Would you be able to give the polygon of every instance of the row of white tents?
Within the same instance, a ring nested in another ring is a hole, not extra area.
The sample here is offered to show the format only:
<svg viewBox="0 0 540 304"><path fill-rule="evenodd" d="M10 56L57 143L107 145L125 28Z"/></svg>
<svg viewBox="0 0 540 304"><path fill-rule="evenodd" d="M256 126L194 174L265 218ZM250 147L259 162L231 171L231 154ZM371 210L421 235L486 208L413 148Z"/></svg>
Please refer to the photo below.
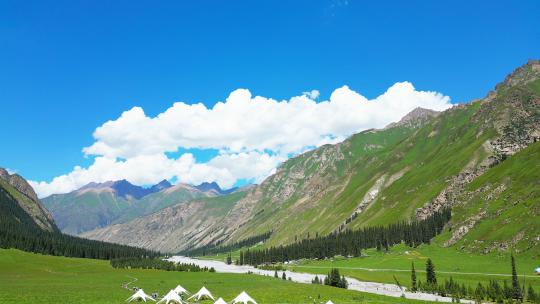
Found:
<svg viewBox="0 0 540 304"><path fill-rule="evenodd" d="M177 287L171 290L161 299L156 303L158 304L162 303L167 304L173 303L178 304L182 304L187 303L182 299L182 295L189 296L189 292L181 286L179 284ZM194 300L197 301L208 299L209 300L215 301L214 304L226 304L228 303L221 298L216 300L209 290L203 286L197 293L190 296L186 301ZM257 302L252 298L244 291L243 291L230 303L235 304L257 304ZM141 301L147 302L147 300L154 301L156 300L148 295L140 288L137 292L127 299L128 303L136 300Z"/></svg>

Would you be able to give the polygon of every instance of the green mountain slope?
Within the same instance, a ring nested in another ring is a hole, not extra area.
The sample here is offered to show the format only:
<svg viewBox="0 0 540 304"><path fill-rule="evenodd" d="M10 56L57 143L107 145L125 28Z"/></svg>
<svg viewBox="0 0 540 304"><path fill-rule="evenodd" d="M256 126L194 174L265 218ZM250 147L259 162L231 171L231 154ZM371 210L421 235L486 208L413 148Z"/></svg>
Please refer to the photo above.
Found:
<svg viewBox="0 0 540 304"><path fill-rule="evenodd" d="M20 176L16 174L9 174L6 169L0 168L0 188L10 197L17 202L18 206L25 212L39 228L47 231L54 232L58 230L49 211L45 208L28 182Z"/></svg>
<svg viewBox="0 0 540 304"><path fill-rule="evenodd" d="M540 246L540 142L536 142L487 172L469 184L458 198L458 202L454 206L454 216L451 223L451 231L440 237L447 245L454 245L473 251L485 253L498 250L512 248L517 252L534 251L538 252Z"/></svg>
<svg viewBox="0 0 540 304"><path fill-rule="evenodd" d="M60 230L69 234L75 235L98 228L102 228L115 223L125 222L140 216L146 215L155 212L171 205L191 200L197 198L213 195L213 193L208 193L202 192L191 186L180 184L143 197L139 200L129 196L120 196L114 188L110 187L84 187L78 190L65 194L58 194L52 195L43 199L43 203L51 212Z"/></svg>
<svg viewBox="0 0 540 304"><path fill-rule="evenodd" d="M221 223L224 217L229 213L236 203L246 196L246 192L238 191L231 194L222 196L201 198L175 205L145 216L137 218L128 222L109 226L84 233L80 236L87 238L147 248L154 248L162 252L174 252L196 246L202 243L214 243L219 240L214 237L216 224Z"/></svg>
<svg viewBox="0 0 540 304"><path fill-rule="evenodd" d="M76 191L65 194L55 194L43 199L45 206L51 211L59 229L65 233L76 235L82 232L109 225L124 212L132 206L133 202L122 197L117 197L114 192L105 190L88 190L86 191Z"/></svg>
<svg viewBox="0 0 540 304"><path fill-rule="evenodd" d="M123 223L141 216L147 215L176 204L189 201L194 199L206 197L212 197L216 195L214 192L203 192L189 185L179 184L144 197L140 200L134 201L131 207L120 215L113 223Z"/></svg>
<svg viewBox="0 0 540 304"><path fill-rule="evenodd" d="M538 91L540 64L535 60L518 69L484 99L452 108L435 117L418 116L417 123L397 124L388 129L360 133L340 144L315 150L285 163L280 170L261 185L261 197L253 207L252 218L232 234L232 240L238 240L270 230L275 231L268 245L286 243L315 234L325 234L341 229L385 224L414 217L425 217L444 206L457 204L457 198L468 183L505 160L511 159L512 155L540 138L540 95ZM511 232L498 238L499 242L508 243L514 236ZM539 233L539 229L533 229L522 236L534 239ZM523 215L531 220L538 220L535 214L514 214L514 221ZM521 193L539 199L533 193ZM455 209L456 216L460 217L460 209Z"/></svg>
<svg viewBox="0 0 540 304"><path fill-rule="evenodd" d="M141 249L113 244L88 240L63 234L58 230L52 221L49 224L53 226L44 226L44 223L36 219L35 210L27 208L29 206L22 206L20 202L21 197L27 197L28 193L33 193L33 188L22 188L17 185L28 184L22 177L17 176L18 184L13 184L18 187L16 188L3 180L0 183L0 248L14 248L30 252L54 255L107 259L116 257L145 256L155 255L156 253Z"/></svg>

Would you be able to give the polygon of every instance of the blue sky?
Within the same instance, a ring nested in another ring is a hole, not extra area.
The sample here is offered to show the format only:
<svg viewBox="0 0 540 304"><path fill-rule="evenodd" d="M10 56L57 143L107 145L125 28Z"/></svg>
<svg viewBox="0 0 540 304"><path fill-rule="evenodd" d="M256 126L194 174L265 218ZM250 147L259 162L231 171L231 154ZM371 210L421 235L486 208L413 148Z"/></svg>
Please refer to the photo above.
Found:
<svg viewBox="0 0 540 304"><path fill-rule="evenodd" d="M408 81L418 90L442 92L456 103L481 97L514 68L540 55L540 1L417 1L341 1L50 1L0 1L0 102L4 129L0 159L0 166L14 169L31 180L46 181L69 172L77 165L84 167L93 164L94 156L84 154L80 151L96 142L91 133L106 121L118 119L122 112L139 105L150 118L165 111L177 100L188 104L202 102L208 107L226 99L234 89L244 88L255 94L283 101L313 89L320 91L319 100L327 100L334 90L345 85L369 99L376 98L397 82ZM204 162L217 154L219 149L191 149L198 162Z"/></svg>

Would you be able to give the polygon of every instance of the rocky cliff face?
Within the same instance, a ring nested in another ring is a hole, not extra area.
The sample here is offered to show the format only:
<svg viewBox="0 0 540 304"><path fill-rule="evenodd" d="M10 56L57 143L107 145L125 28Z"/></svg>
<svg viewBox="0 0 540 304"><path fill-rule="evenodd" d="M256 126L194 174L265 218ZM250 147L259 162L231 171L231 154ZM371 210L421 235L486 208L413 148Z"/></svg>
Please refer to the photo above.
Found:
<svg viewBox="0 0 540 304"><path fill-rule="evenodd" d="M485 143L485 156L480 160L466 167L458 174L452 177L447 187L432 201L417 210L416 214L419 219L426 218L444 207L451 206L457 202L457 198L462 194L465 186L494 166L532 144L540 140L540 96L533 91L526 89L526 85L540 78L540 61L531 60L524 66L517 69L508 76L503 83L497 85L495 91L491 92L484 100L475 101L482 104L482 109L474 116L472 121L478 123L484 123L496 129L496 135Z"/></svg>
<svg viewBox="0 0 540 304"><path fill-rule="evenodd" d="M45 230L52 231L58 231L54 223L52 216L38 198L34 190L24 178L17 174L10 174L5 168L0 168L0 180L6 184L2 185L7 188L11 187L15 191L10 191L8 190L17 201L23 210L29 214L39 227Z"/></svg>
<svg viewBox="0 0 540 304"><path fill-rule="evenodd" d="M232 209L237 208L242 204L237 204L246 196L246 192L237 192L226 196L211 197L175 205L151 214L140 217L126 223L111 225L106 227L83 233L83 237L139 247L150 248L164 252L175 253L189 248L217 242L223 239L230 234L232 229L236 228L238 223L230 222Z"/></svg>

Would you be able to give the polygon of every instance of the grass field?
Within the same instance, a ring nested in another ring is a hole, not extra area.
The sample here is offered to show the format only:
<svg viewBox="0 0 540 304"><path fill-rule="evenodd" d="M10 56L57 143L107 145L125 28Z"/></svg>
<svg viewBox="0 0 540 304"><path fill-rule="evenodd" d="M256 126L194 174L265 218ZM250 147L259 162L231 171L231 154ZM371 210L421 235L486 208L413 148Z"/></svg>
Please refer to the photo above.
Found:
<svg viewBox="0 0 540 304"><path fill-rule="evenodd" d="M425 281L425 263L428 257L434 261L438 278L440 282L451 277L461 283L475 287L479 281L485 283L495 279L501 281L506 280L510 283L511 268L509 255L479 255L464 253L452 248L442 248L435 245L421 247L412 249L402 245L393 247L388 253L382 253L375 250L364 251L365 257L357 258L337 258L332 260L316 261L304 261L296 266L290 266L291 270L312 273L326 273L330 267L339 268L342 273L348 276L367 281L394 283L396 277L403 286L410 286L410 275L411 263L414 262L419 280ZM525 280L527 285L532 284L535 289L540 291L540 276L534 275L534 269L540 266L540 260L527 256L517 257L517 269L521 281Z"/></svg>
<svg viewBox="0 0 540 304"><path fill-rule="evenodd" d="M193 293L204 284L215 296L222 297L229 302L244 289L260 304L271 303L321 303L331 299L335 304L344 303L427 303L396 298L385 297L318 285L301 284L253 275L243 274L200 273L171 272L152 270L125 270L113 269L107 261L46 256L14 250L0 249L0 303L123 303L132 293L120 286L124 283L138 279L132 286L142 287L147 293L156 292L162 295L179 283Z"/></svg>
<svg viewBox="0 0 540 304"><path fill-rule="evenodd" d="M507 280L510 284L510 255L492 254L483 255L465 253L453 248L442 248L436 244L419 246L418 248L410 248L404 245L393 246L388 253L378 252L374 249L364 250L364 257L356 258L347 258L339 257L332 259L316 261L304 260L294 265L286 265L288 269L292 271L320 274L326 274L330 268L339 268L341 273L359 280L388 283L395 283L394 275L398 280L402 286L410 286L410 275L411 263L414 262L419 280L425 281L424 269L427 258L431 258L435 264L438 278L441 282L451 277L461 283L475 287L479 281L485 283L495 279L500 281ZM532 284L536 291L540 291L540 276L534 275L534 269L540 266L540 261L536 255L526 254L517 257L517 269L521 281L525 280L527 285ZM228 254L213 255L200 258L211 259L224 261ZM234 261L239 255L239 250L231 253Z"/></svg>

